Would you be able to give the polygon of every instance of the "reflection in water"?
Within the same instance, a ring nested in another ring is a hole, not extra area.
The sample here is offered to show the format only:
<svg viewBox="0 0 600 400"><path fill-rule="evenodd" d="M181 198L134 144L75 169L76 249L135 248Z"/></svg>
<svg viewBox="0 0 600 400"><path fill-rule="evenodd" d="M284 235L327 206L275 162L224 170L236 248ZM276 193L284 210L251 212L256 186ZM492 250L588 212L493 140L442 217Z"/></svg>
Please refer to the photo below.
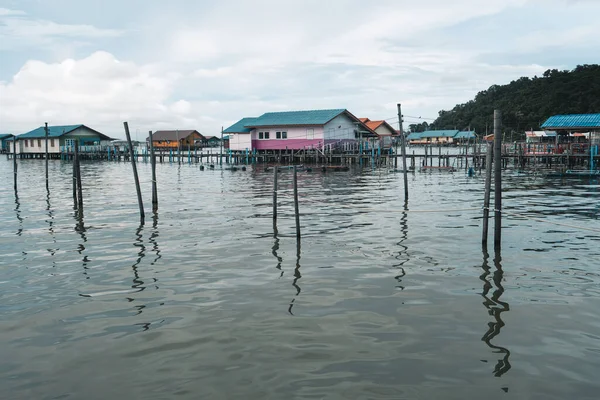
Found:
<svg viewBox="0 0 600 400"><path fill-rule="evenodd" d="M15 209L17 219L19 222L19 227L16 233L17 236L21 236L23 231L23 219L21 215L20 207L20 203L17 190L15 187Z"/></svg>
<svg viewBox="0 0 600 400"><path fill-rule="evenodd" d="M54 229L54 212L51 207L50 198L50 192L48 188L47 187L46 206L46 210L49 218L47 221L49 225L48 229L53 240L53 243L56 244L56 239ZM51 256L54 256L56 252L56 248L51 248L53 249L47 249ZM53 266L55 266L55 261L53 261Z"/></svg>
<svg viewBox="0 0 600 400"><path fill-rule="evenodd" d="M291 285L296 289L296 293L289 306L288 311L291 315L294 315L292 311L296 297L301 293L301 288L298 284L298 282L302 277L300 271L301 245L299 239L297 242L297 249L296 266L294 272L294 279Z"/></svg>
<svg viewBox="0 0 600 400"><path fill-rule="evenodd" d="M151 264L152 265L154 265L158 260L162 258L161 252L158 245L156 238L159 236L158 225L158 215L155 211L153 214L153 230L149 238L149 241L152 245L152 251L157 255Z"/></svg>
<svg viewBox="0 0 600 400"><path fill-rule="evenodd" d="M135 262L132 266L133 273L134 275L132 287L133 289L137 289L136 292L143 291L146 287L141 285L144 285L144 281L140 279L138 271L138 266L143 258L145 257L145 253L146 247L143 241L142 233L144 225L142 223L136 231L136 241L134 242L134 246L140 248L137 254L137 258ZM145 306L140 307L142 308L138 308L138 314L142 312L142 310Z"/></svg>
<svg viewBox="0 0 600 400"><path fill-rule="evenodd" d="M503 358L499 359L494 369L494 376L500 377L510 370L511 366L509 361L510 353L509 349L492 344L491 341L499 335L502 327L505 325L501 317L501 313L509 310L509 304L500 300L500 298L505 291L502 285L503 273L501 262L501 256L499 252L495 252L494 264L495 270L492 276L493 286L487 278L490 274L490 267L488 263L489 255L484 247L483 254L483 261L482 268L484 272L479 278L484 282L482 296L484 300L483 304L494 319L494 321L488 323L488 330L481 339L496 353L503 354ZM495 287L495 288L490 299L489 292Z"/></svg>
<svg viewBox="0 0 600 400"><path fill-rule="evenodd" d="M273 233L274 243L272 249L272 253L275 258L276 258L277 262L276 269L280 270L280 278L283 276L284 272L282 269L282 264L283 258L278 255L277 251L279 250L280 246L279 244L280 240L278 237L278 232L275 220L273 223Z"/></svg>
<svg viewBox="0 0 600 400"><path fill-rule="evenodd" d="M408 203L406 200L404 203L404 211L400 219L400 229L401 231L400 240L395 244L401 249L395 257L399 262L393 265L393 268L397 269L398 273L395 277L398 283L396 287L402 290L405 288L402 284L402 279L406 274L403 265L408 262L410 258L408 252L408 246L402 243L407 240L408 236Z"/></svg>
<svg viewBox="0 0 600 400"><path fill-rule="evenodd" d="M75 230L80 236L82 240L82 242L78 244L77 251L79 254L83 256L82 261L83 273L86 277L86 279L89 279L88 272L87 274L89 260L87 255L83 253L86 248L85 244L87 241L87 237L86 233L87 229L85 226L83 218L83 210L74 209L74 217L76 221Z"/></svg>

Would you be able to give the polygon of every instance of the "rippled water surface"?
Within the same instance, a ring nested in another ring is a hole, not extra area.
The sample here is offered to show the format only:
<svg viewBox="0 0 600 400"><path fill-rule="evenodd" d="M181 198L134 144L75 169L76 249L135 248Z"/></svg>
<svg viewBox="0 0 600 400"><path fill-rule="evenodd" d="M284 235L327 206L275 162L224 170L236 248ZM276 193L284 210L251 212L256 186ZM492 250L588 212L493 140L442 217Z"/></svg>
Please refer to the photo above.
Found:
<svg viewBox="0 0 600 400"><path fill-rule="evenodd" d="M272 174L262 167L243 171L199 170L196 165L158 164L159 213L155 219L150 212L150 164L138 164L147 213L146 223L141 227L130 165L123 163L82 163L85 206L83 221L78 221L72 205L71 164L59 161L50 162L50 191L45 190L44 160L20 160L18 193L13 192L12 162L2 157L0 164L0 397L10 399L402 399L464 398L509 399L597 399L600 388L600 205L598 181L551 180L506 171L504 208L512 214L504 218L502 254L486 254L481 248L482 177L469 178L462 172L409 175L410 201L405 209L401 174L369 169L335 173L299 172L302 246L296 244L290 172L280 173L279 218L276 231L271 220Z"/></svg>

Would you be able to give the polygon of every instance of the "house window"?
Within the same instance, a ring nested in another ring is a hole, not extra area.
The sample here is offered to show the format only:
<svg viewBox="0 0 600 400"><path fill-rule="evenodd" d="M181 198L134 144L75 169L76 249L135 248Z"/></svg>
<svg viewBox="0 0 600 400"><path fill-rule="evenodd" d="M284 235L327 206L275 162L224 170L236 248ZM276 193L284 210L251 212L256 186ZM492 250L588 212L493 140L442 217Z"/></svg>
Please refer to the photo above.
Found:
<svg viewBox="0 0 600 400"><path fill-rule="evenodd" d="M50 139L50 147L55 147L55 144L54 139Z"/></svg>
<svg viewBox="0 0 600 400"><path fill-rule="evenodd" d="M32 138L30 141L30 147L34 147L34 141Z"/></svg>
<svg viewBox="0 0 600 400"><path fill-rule="evenodd" d="M41 139L36 140L38 141L38 147L41 147Z"/></svg>
<svg viewBox="0 0 600 400"><path fill-rule="evenodd" d="M283 131L284 132L276 132L276 139L287 139L287 132Z"/></svg>
<svg viewBox="0 0 600 400"><path fill-rule="evenodd" d="M314 129L310 128L309 127L306 131L306 135L307 139L314 139Z"/></svg>
<svg viewBox="0 0 600 400"><path fill-rule="evenodd" d="M260 140L264 140L269 139L269 132L260 132L258 133L258 137Z"/></svg>
<svg viewBox="0 0 600 400"><path fill-rule="evenodd" d="M25 143L25 147L28 147L28 140L25 140L24 143Z"/></svg>

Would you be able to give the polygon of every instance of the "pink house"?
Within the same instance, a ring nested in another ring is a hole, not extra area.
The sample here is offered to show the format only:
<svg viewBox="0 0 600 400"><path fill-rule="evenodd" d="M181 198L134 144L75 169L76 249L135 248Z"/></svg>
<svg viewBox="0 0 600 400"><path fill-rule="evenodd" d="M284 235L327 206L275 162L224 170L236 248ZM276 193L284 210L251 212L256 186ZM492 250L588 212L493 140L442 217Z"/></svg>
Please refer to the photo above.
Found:
<svg viewBox="0 0 600 400"><path fill-rule="evenodd" d="M264 113L261 117L244 118L227 128L223 133L229 135L229 146L232 151L259 150L297 150L315 148L321 149L327 145L336 145L349 142L355 142L361 137L368 137L377 135L374 131L345 109L294 111Z"/></svg>

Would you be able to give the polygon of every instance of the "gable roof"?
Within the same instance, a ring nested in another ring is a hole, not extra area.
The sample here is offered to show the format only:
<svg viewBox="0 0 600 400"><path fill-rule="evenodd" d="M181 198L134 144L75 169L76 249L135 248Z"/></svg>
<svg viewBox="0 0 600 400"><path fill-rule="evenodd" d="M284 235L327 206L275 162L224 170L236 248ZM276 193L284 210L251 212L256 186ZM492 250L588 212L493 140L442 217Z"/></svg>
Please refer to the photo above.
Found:
<svg viewBox="0 0 600 400"><path fill-rule="evenodd" d="M412 132L405 138L408 140L413 140L420 139L422 134L425 132Z"/></svg>
<svg viewBox="0 0 600 400"><path fill-rule="evenodd" d="M456 139L469 139L476 138L477 136L475 132L476 131L460 131L453 137Z"/></svg>
<svg viewBox="0 0 600 400"><path fill-rule="evenodd" d="M459 132L458 130L431 130L423 132L422 131L421 138L429 138L450 137L452 138L456 136Z"/></svg>
<svg viewBox="0 0 600 400"><path fill-rule="evenodd" d="M84 128L91 131L95 133L103 140L110 140L111 138L101 133L82 124L78 124L76 125L52 126L48 126L48 137L53 138L60 137L80 128ZM23 134L17 136L17 140L23 139L34 138L45 138L45 128L46 127L42 126Z"/></svg>
<svg viewBox="0 0 600 400"><path fill-rule="evenodd" d="M348 111L345 109L329 109L325 110L288 111L278 112L272 112L266 113L244 125L246 127L263 127L274 126L297 125L324 125L341 114ZM356 117L352 116L357 121Z"/></svg>
<svg viewBox="0 0 600 400"><path fill-rule="evenodd" d="M384 126L390 131L391 135L397 135L398 133L396 129L395 129L388 123L384 120L376 120L374 121L367 118L360 118L359 120L364 123L367 127L373 131L374 131L379 128L379 127Z"/></svg>
<svg viewBox="0 0 600 400"><path fill-rule="evenodd" d="M4 140L5 139L14 137L14 135L10 134L0 134L0 140Z"/></svg>
<svg viewBox="0 0 600 400"><path fill-rule="evenodd" d="M174 140L172 141L182 140L194 133L197 133L200 137L204 138L204 136L195 130L161 130L153 133L153 141ZM147 139L149 141L149 135Z"/></svg>
<svg viewBox="0 0 600 400"><path fill-rule="evenodd" d="M222 132L225 133L250 133L252 129L245 126L248 124L250 124L256 119L258 118L255 117L245 117L240 120L229 127Z"/></svg>
<svg viewBox="0 0 600 400"><path fill-rule="evenodd" d="M552 116L543 123L541 127L544 128L564 129L589 128L600 128L600 113L595 114L581 114L559 115Z"/></svg>

